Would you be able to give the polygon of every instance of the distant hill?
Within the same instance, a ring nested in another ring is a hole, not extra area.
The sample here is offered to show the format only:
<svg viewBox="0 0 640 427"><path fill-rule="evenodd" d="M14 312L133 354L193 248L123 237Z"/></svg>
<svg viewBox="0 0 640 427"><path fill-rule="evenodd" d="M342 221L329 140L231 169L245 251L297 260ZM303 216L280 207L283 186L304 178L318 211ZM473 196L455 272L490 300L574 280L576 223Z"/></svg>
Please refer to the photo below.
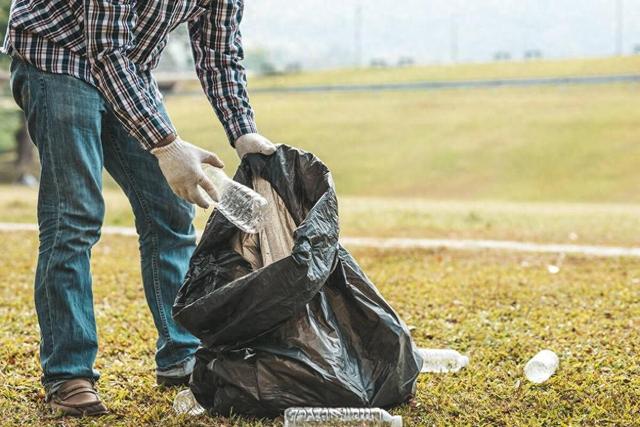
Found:
<svg viewBox="0 0 640 427"><path fill-rule="evenodd" d="M359 69L349 68L278 75L274 76L256 76L250 79L250 88L319 85L399 83L403 82L502 79L536 77L556 77L635 74L640 74L640 55L626 57L592 58L561 60L544 60L471 64L419 66L395 68L373 68Z"/></svg>

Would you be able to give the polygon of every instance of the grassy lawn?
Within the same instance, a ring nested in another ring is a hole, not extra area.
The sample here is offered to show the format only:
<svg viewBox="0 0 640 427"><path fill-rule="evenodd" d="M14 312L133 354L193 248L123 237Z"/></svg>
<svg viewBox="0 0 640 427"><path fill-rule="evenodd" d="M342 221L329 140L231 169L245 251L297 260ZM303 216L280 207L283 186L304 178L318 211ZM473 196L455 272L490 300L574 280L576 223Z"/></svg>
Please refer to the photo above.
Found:
<svg viewBox="0 0 640 427"><path fill-rule="evenodd" d="M488 89L445 91L332 94L257 94L252 97L261 131L275 142L297 146L317 154L332 169L339 195L402 198L424 198L442 200L485 200L567 202L608 202L625 203L640 202L637 184L640 180L640 147L637 137L640 120L640 98L635 85L606 85L602 86ZM207 101L202 97L167 97L167 105L177 129L186 140L218 152L233 172L237 161Z"/></svg>
<svg viewBox="0 0 640 427"><path fill-rule="evenodd" d="M252 97L261 131L276 142L297 146L313 152L325 161L333 172L339 194L343 195L480 200L590 202L640 202L637 183L640 179L640 147L637 137L640 120L640 97L636 96L637 86L620 84L603 86L515 88L439 91L364 93L257 94ZM227 143L207 101L200 97L167 97L167 104L175 125L185 139L218 152L232 169L237 161Z"/></svg>
<svg viewBox="0 0 640 427"><path fill-rule="evenodd" d="M490 239L582 244L637 246L640 241L640 205L494 202L474 201L438 201L406 198L400 199L342 196L340 200L341 235L352 237L404 237L421 238ZM5 185L0 187L0 222L20 222L35 223L37 191ZM119 189L110 187L104 190L106 209L105 224L132 227L134 222L132 211L126 198ZM202 229L210 212L198 208L195 222L197 229Z"/></svg>
<svg viewBox="0 0 640 427"><path fill-rule="evenodd" d="M408 324L415 326L414 335L417 345L429 347L452 347L471 356L469 367L454 375L421 375L416 400L391 411L404 416L406 425L635 425L640 411L640 366L636 351L640 346L640 260L631 259L592 259L567 256L559 274L549 274L544 266L554 259L543 256L437 251L384 252L359 250L354 253L384 296ZM96 367L103 373L98 386L113 415L90 422L67 420L63 424L46 410L38 380L38 333L32 299L32 284L37 240L34 233L0 234L5 247L11 247L0 260L0 359L6 362L0 365L0 415L3 425L229 425L260 426L274 423L239 419L201 418L191 421L173 415L171 403L176 391L159 390L154 384L153 350L155 334L140 284L136 239L105 236L93 252L94 298L101 345ZM560 357L560 370L545 385L528 384L521 371L527 359L544 347L554 350Z"/></svg>
<svg viewBox="0 0 640 427"><path fill-rule="evenodd" d="M255 94L252 98L261 131L275 141L315 152L332 169L339 196L342 236L472 238L637 246L640 241L640 146L637 139L640 108L637 84L371 93ZM405 425L639 425L634 415L640 413L640 334L640 259L565 258L558 274L550 274L546 267L556 256L487 252L421 251L380 251L360 249L354 252L367 273L408 324L413 325L418 346L455 348L471 356L470 367L454 375L421 375L416 400L392 411L405 417ZM154 381L153 350L156 334L141 290L136 239L105 235L93 253L94 297L101 345L96 367L103 373L99 388L114 415L91 422L56 419L47 412L39 385L38 340L32 285L37 249L36 233L0 233L6 252L0 259L0 405L1 425L273 425L250 420L201 418L193 420L174 416L170 405L176 392L158 389ZM346 70L252 80L252 86L393 82L432 79L510 78L555 75L619 74L638 72L640 57L576 61L552 61L357 71ZM204 97L169 97L166 102L176 127L185 139L219 153L232 174L238 162ZM3 184L0 188L0 222L36 222L36 191ZM538 387L527 382L522 373L524 362L542 348L552 348L560 357L560 370L550 381ZM106 225L132 226L133 221L128 202L108 179L104 193L107 206ZM0 152L13 123L0 121ZM199 209L195 224L201 229L209 213ZM0 153L0 164L9 167L9 155Z"/></svg>
<svg viewBox="0 0 640 427"><path fill-rule="evenodd" d="M348 236L445 237L529 240L536 241L636 245L640 239L640 192L636 191L640 176L640 146L637 142L637 129L640 122L640 97L635 96L636 85L606 85L590 87L534 88L453 91L340 94L257 94L253 99L262 131L275 141L297 146L318 154L332 170L341 200L342 234ZM229 173L233 173L238 162L206 100L199 97L167 97L167 103L175 124L185 138L222 155ZM0 187L0 221L35 222L35 192L5 185ZM112 181L106 180L107 224L132 225L129 206ZM200 210L196 223L201 227L208 214Z"/></svg>
<svg viewBox="0 0 640 427"><path fill-rule="evenodd" d="M447 200L470 200L640 203L637 183L640 179L640 146L637 142L640 102L635 84L611 85L369 93L253 94L252 99L261 131L276 142L298 146L319 155L333 171L339 194L353 196ZM328 83L333 81L414 79L413 74L444 78L510 77L540 75L575 75L635 72L640 64L640 57L585 60L463 65L452 67L419 67L407 69L321 72L287 77L292 82L302 77ZM167 107L178 130L185 139L219 153L233 171L237 162L209 105L203 96L167 96ZM5 134L14 127L8 121L0 123L0 134Z"/></svg>

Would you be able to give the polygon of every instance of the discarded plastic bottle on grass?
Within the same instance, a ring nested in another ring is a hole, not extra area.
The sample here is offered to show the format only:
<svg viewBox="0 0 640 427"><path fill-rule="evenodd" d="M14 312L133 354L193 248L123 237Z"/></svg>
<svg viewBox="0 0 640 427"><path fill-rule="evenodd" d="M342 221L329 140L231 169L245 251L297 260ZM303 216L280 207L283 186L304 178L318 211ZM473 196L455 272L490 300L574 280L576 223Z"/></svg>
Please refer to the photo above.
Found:
<svg viewBox="0 0 640 427"><path fill-rule="evenodd" d="M261 195L249 188L229 178L222 169L204 164L203 169L206 174L212 181L218 191L220 199L217 205L217 209L231 222L244 232L254 234L260 231L264 223L265 213L267 202Z"/></svg>
<svg viewBox="0 0 640 427"><path fill-rule="evenodd" d="M308 427L331 426L386 427L403 427L402 416L394 416L379 408L343 408L321 407L293 407L285 410L284 417L284 427Z"/></svg>
<svg viewBox="0 0 640 427"><path fill-rule="evenodd" d="M550 378L554 374L558 367L559 363L559 358L552 350L542 350L536 354L533 358L529 360L524 369L525 375L528 380L534 383L539 384L544 382Z"/></svg>
<svg viewBox="0 0 640 427"><path fill-rule="evenodd" d="M459 352L449 349L433 349L419 348L418 350L423 359L423 365L420 373L438 373L457 372L468 364L469 358L460 354Z"/></svg>
<svg viewBox="0 0 640 427"><path fill-rule="evenodd" d="M190 389L186 389L179 392L176 396L174 400L173 407L177 414L185 414L193 416L197 416L203 414L205 410L197 401L192 393Z"/></svg>

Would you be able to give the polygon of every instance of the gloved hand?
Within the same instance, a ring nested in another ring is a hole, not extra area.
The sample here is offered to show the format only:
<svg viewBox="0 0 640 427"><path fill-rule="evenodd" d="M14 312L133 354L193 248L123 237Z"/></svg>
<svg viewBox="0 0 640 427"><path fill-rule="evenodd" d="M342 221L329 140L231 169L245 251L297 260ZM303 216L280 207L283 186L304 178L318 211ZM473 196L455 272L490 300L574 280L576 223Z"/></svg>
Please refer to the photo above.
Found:
<svg viewBox="0 0 640 427"><path fill-rule="evenodd" d="M235 148L240 160L247 154L254 153L259 153L267 155L273 154L276 150L276 146L266 138L257 133L249 133L238 138L235 143Z"/></svg>
<svg viewBox="0 0 640 427"><path fill-rule="evenodd" d="M151 153L158 158L160 168L170 187L177 195L190 203L194 203L203 208L208 208L209 204L199 187L200 185L214 201L219 201L219 194L211 180L205 174L202 168L202 163L206 163L212 166L221 168L225 165L215 154L199 148L177 137L172 143L152 149Z"/></svg>

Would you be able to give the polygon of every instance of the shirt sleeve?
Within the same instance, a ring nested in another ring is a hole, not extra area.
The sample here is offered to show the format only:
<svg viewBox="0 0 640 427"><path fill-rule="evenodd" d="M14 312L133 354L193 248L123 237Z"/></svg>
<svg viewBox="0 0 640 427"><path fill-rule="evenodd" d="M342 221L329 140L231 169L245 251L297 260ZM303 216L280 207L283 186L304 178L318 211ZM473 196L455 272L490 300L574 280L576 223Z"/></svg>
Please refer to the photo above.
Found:
<svg viewBox="0 0 640 427"><path fill-rule="evenodd" d="M84 0L84 19L87 56L93 78L98 89L106 99L117 117L129 133L134 137L147 149L151 149L159 142L169 136L176 133L172 125L160 112L147 84L139 74L135 63L127 57L127 52L131 47L136 16L135 7L135 0L122 1L106 0Z"/></svg>
<svg viewBox="0 0 640 427"><path fill-rule="evenodd" d="M189 23L189 31L197 75L209 100L224 128L230 142L233 146L236 139L245 134L257 132L254 116L249 100L246 88L247 83L245 70L241 63L243 52L239 27L243 12L243 0L211 0L205 12Z"/></svg>

